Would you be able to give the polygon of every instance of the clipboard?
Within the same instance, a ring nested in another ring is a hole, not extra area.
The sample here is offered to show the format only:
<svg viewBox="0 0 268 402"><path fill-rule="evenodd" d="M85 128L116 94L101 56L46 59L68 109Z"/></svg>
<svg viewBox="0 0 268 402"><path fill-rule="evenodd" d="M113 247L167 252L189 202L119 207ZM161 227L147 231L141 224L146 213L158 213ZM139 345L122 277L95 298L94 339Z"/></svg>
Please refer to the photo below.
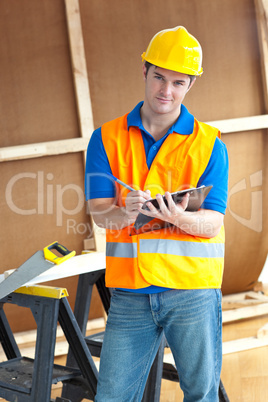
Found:
<svg viewBox="0 0 268 402"><path fill-rule="evenodd" d="M188 205L186 211L194 212L198 210L201 206L213 186L211 185L209 186L202 186L195 188L188 189L176 192L171 194L173 200L175 204L179 204L186 193L190 194ZM159 229L170 226L171 224L166 222L159 219L149 217L141 213L139 213L134 224L130 235L133 235ZM154 208L160 209L157 199L153 199L147 201L143 204L142 209L149 210L147 203L150 202L156 207ZM165 196L163 195L163 199L166 205L168 205L168 203ZM140 230L145 226L144 230ZM153 223L150 226L149 223Z"/></svg>

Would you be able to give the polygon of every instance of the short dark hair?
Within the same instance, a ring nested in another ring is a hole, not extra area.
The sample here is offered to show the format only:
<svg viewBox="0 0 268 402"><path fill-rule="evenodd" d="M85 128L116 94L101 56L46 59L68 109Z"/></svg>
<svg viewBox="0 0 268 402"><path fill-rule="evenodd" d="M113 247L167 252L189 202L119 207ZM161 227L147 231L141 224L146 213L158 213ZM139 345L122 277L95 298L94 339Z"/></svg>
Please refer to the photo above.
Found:
<svg viewBox="0 0 268 402"><path fill-rule="evenodd" d="M148 71L151 66L153 66L153 64L148 62L149 61L145 61L144 66L145 64L146 72L146 76L147 78ZM189 86L190 86L192 82L196 77L195 75L189 75L188 73L189 79L190 77L190 82Z"/></svg>

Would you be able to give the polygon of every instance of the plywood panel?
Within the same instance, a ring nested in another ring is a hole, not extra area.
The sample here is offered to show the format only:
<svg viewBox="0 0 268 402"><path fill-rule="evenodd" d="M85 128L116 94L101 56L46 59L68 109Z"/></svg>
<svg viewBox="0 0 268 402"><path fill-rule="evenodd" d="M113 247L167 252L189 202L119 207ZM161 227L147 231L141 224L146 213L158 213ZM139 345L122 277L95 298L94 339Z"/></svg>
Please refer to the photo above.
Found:
<svg viewBox="0 0 268 402"><path fill-rule="evenodd" d="M0 35L2 39L0 46L0 65L1 85L0 108L1 112L0 127L0 146L18 145L60 139L70 138L79 136L72 76L64 5L63 1L39 0L2 0L0 4Z"/></svg>
<svg viewBox="0 0 268 402"><path fill-rule="evenodd" d="M229 199L226 220L226 260L223 287L223 292L230 293L251 289L258 277L264 264L268 249L268 218L267 214L268 184L267 159L268 149L268 137L266 133L261 131L257 131L253 133L242 133L235 135L229 134L224 136L224 140L228 147L230 162Z"/></svg>

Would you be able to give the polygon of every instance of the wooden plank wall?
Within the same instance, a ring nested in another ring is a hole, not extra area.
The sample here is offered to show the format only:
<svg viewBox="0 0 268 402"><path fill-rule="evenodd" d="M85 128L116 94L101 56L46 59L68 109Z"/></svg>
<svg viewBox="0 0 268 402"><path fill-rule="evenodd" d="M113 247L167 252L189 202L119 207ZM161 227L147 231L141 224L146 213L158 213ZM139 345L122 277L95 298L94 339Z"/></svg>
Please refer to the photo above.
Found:
<svg viewBox="0 0 268 402"><path fill-rule="evenodd" d="M201 121L210 121L261 115L267 112L265 106L254 0L213 0L115 0L111 3L104 0L79 0L94 121L96 127L108 120L130 111L143 96L143 83L140 57L152 36L161 29L183 25L200 40L204 53L204 73L189 93L185 103L191 112ZM1 0L0 5L0 64L1 82L0 105L0 147L76 138L80 137L80 130L75 97L64 0ZM82 198L83 188L83 153L68 154L0 163L1 218L0 241L2 253L0 271L16 267L37 250L56 239L79 253L83 247L83 241L89 234L89 221ZM268 238L267 199L267 130L255 130L222 135L228 148L230 160L230 196L226 220L226 263L223 290L225 294L250 289L256 281L266 258ZM18 317L14 311L14 329L21 330L28 326L23 315L20 325ZM73 280L67 280L60 286L66 286L73 297Z"/></svg>

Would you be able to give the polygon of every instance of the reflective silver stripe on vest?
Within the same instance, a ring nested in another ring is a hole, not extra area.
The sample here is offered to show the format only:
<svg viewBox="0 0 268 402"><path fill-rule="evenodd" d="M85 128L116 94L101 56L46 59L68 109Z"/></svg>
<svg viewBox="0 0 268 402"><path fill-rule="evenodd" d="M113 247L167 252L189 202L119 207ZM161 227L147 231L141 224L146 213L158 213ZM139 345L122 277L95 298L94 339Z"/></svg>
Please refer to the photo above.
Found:
<svg viewBox="0 0 268 402"><path fill-rule="evenodd" d="M127 243L111 242L107 242L106 247L106 256L111 257L135 258L137 258L137 244L135 243Z"/></svg>
<svg viewBox="0 0 268 402"><path fill-rule="evenodd" d="M171 240L161 239L142 239L140 242L140 253L153 253L168 254L173 255L190 257L211 258L224 258L224 243L202 243L182 241Z"/></svg>

